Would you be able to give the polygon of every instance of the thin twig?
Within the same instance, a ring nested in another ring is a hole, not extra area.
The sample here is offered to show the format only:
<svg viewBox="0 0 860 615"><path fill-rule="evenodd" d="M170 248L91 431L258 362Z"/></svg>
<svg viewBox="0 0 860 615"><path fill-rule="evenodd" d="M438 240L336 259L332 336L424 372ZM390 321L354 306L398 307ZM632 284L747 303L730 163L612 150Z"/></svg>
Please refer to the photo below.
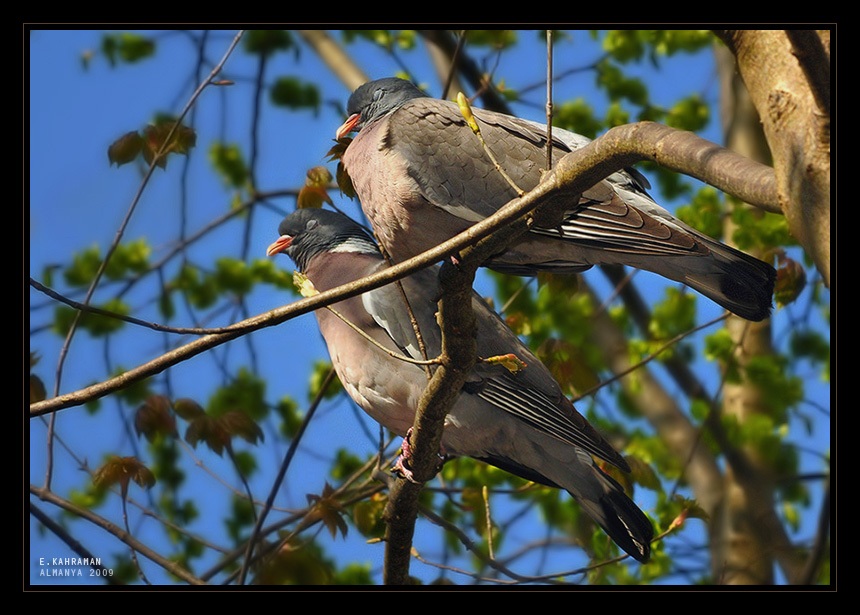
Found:
<svg viewBox="0 0 860 615"><path fill-rule="evenodd" d="M130 544L128 544L132 562L137 570L138 574L143 582L147 585L151 585L137 557L135 548ZM123 523L126 531L129 536L133 535L129 526L127 508L127 494L122 492L121 503Z"/></svg>
<svg viewBox="0 0 860 615"><path fill-rule="evenodd" d="M490 511L489 494L487 486L483 485L482 490L482 494L485 507L485 521L487 538L488 548L488 554L491 559L495 559L493 544L492 525L492 521Z"/></svg>
<svg viewBox="0 0 860 615"><path fill-rule="evenodd" d="M688 133L649 122L615 127L585 146L565 155L546 179L521 199L514 199L492 215L432 249L389 268L355 281L248 319L230 327L229 332L204 337L103 382L66 394L30 404L30 417L40 416L85 403L116 391L235 338L248 331L276 325L295 317L377 288L436 263L502 229L531 212L560 189L576 193L586 189L610 173L643 159L649 159L670 169L695 177L743 200L768 210L779 207L773 169L749 160ZM694 150L698 153L694 156L672 155Z"/></svg>
<svg viewBox="0 0 860 615"><path fill-rule="evenodd" d="M673 337L649 355L627 369L621 372L616 374L611 378L601 382L580 394L573 400L574 402L578 400L591 395L605 386L620 379L645 365L653 360L662 353L670 348L678 342L686 337L726 319L730 314L726 312L720 316Z"/></svg>
<svg viewBox="0 0 860 615"><path fill-rule="evenodd" d="M363 330L353 323L342 314L330 306L326 306L326 309L333 313L337 317L370 343L390 356L398 360L420 366L438 365L442 362L438 357L433 359L421 360L412 358L386 348L382 344L375 340Z"/></svg>
<svg viewBox="0 0 860 615"><path fill-rule="evenodd" d="M245 556L239 576L239 584L244 585L252 560L252 555L254 547L262 529L263 524L269 512L273 507L275 498L280 489L287 471L294 456L300 441L305 431L323 398L328 387L337 375L332 367L324 379L316 396L310 406L306 415L293 439L276 476L269 494L263 507L260 512L246 545Z"/></svg>
<svg viewBox="0 0 860 615"><path fill-rule="evenodd" d="M244 31L239 31L223 56L207 77L197 88L177 118L150 164L118 230L88 289L84 301L85 305L89 303L107 267L109 260L118 247L133 214L154 171L165 154L179 126L202 92L221 70L240 40ZM54 391L55 398L59 393L64 363L69 351L72 339L75 334L83 312L77 312L60 350L55 376ZM55 421L52 415L47 433L45 489L50 489L53 470L53 437L55 426Z"/></svg>
<svg viewBox="0 0 860 615"><path fill-rule="evenodd" d="M457 97L457 102L461 112L471 130L477 137L495 168L515 191L518 197L522 197L525 193L507 173L502 167L485 141L478 123L471 110L467 97L461 91Z"/></svg>
<svg viewBox="0 0 860 615"><path fill-rule="evenodd" d="M92 523L110 533L145 557L154 562L175 576L193 585L201 585L205 583L178 563L163 557L138 540L123 529L88 509L77 505L45 489L30 484L30 493L45 501L49 502Z"/></svg>
<svg viewBox="0 0 860 615"><path fill-rule="evenodd" d="M29 504L29 512L34 517L44 526L68 546L75 553L83 560L89 562L92 568L99 571L99 578L103 578L108 584L117 584L118 580L113 576L115 571L100 564L101 558L95 556L91 553L75 538L66 529L57 523L34 503L31 501Z"/></svg>
<svg viewBox="0 0 860 615"><path fill-rule="evenodd" d="M552 90L553 84L553 42L552 38L553 30L546 30L547 50L547 68L546 91L546 170L549 171L552 167L552 155L553 147L552 140L553 94Z"/></svg>

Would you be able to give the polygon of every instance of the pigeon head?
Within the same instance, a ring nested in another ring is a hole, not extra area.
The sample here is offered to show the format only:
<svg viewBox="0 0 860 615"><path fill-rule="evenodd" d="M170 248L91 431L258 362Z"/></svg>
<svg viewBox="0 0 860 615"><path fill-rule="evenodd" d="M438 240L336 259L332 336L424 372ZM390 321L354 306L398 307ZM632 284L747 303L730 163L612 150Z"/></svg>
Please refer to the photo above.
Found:
<svg viewBox="0 0 860 615"><path fill-rule="evenodd" d="M357 252L381 256L375 243L362 226L341 213L320 209L300 209L283 218L278 228L279 238L267 247L267 257L280 253L286 253L296 264L300 270L305 271L310 260L318 254L325 252Z"/></svg>
<svg viewBox="0 0 860 615"><path fill-rule="evenodd" d="M340 139L350 132L357 130L379 118L393 111L409 100L428 96L409 81L393 77L371 81L364 84L355 90L348 100L347 107L348 118L344 124L339 127L336 133L336 138Z"/></svg>

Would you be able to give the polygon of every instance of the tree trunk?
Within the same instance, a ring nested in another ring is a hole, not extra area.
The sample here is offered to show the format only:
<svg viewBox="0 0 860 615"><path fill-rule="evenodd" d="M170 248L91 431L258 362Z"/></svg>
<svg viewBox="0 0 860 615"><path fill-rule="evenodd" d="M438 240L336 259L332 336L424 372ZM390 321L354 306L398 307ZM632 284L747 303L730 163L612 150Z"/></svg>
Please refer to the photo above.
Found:
<svg viewBox="0 0 860 615"><path fill-rule="evenodd" d="M770 470L752 447L744 447L742 451L749 463L740 468L729 464L725 473L725 497L717 515L712 521L712 571L715 581L726 584L772 584L774 571L772 551L758 527L755 510L773 509L773 483L769 480ZM721 110L725 144L729 149L762 163L769 163L770 155L761 127L759 117L744 84L736 71L734 56L722 45L716 48L718 70L721 82ZM735 359L741 371L755 357L772 353L770 320L754 323L731 315L725 324L735 344ZM732 418L741 426L753 415L768 412L767 404L756 385L743 379L740 383L726 383L723 387L722 413L724 417ZM728 216L725 223L725 242L731 246L735 226ZM756 484L755 494L750 493L750 484ZM756 506L749 500L753 497L759 499ZM740 476L739 473L752 473L756 476ZM737 207L749 207L738 203Z"/></svg>
<svg viewBox="0 0 860 615"><path fill-rule="evenodd" d="M738 71L760 116L760 124L767 139L776 174L780 202L791 232L813 260L826 285L830 288L830 114L830 31L796 30L715 30L717 34L736 57Z"/></svg>

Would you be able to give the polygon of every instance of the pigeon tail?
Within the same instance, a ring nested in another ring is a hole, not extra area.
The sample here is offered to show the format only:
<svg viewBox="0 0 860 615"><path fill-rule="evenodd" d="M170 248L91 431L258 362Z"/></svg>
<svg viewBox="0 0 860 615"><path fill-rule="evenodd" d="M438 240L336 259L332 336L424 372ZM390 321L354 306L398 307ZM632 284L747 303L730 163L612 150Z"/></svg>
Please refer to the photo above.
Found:
<svg viewBox="0 0 860 615"><path fill-rule="evenodd" d="M776 275L776 270L767 263L714 241L707 241L706 244L711 251L711 257L702 259L710 262L699 272L694 259L687 259L691 261L684 280L689 286L737 315L752 321L761 321L770 315Z"/></svg>
<svg viewBox="0 0 860 615"><path fill-rule="evenodd" d="M625 493L619 484L596 467L595 472L599 473L604 480L605 492L595 500L572 494L580 505L589 515L623 551L641 563L647 562L650 557L650 543L653 538L653 527L649 519Z"/></svg>

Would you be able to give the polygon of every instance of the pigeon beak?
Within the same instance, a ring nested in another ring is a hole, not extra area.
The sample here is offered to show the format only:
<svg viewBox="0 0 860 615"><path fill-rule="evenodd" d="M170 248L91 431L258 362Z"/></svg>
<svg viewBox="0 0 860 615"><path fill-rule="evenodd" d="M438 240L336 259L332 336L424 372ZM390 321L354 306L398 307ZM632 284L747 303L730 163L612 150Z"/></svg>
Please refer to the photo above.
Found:
<svg viewBox="0 0 860 615"><path fill-rule="evenodd" d="M356 113L349 116L345 122L336 130L336 140L339 140L351 132L353 132L360 121L361 117L360 113Z"/></svg>
<svg viewBox="0 0 860 615"><path fill-rule="evenodd" d="M288 235L281 235L276 241L269 245L266 251L266 255L270 257L282 252L288 248L289 248L293 240L293 237Z"/></svg>

